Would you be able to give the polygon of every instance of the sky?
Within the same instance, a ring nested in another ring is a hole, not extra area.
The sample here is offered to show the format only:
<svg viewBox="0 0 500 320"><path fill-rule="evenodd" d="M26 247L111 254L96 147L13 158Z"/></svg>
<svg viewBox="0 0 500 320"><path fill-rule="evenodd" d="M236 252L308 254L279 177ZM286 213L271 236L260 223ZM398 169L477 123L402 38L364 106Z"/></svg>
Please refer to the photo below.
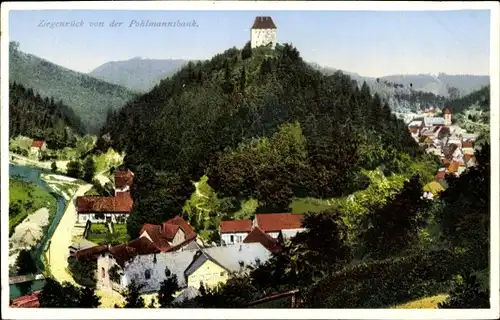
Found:
<svg viewBox="0 0 500 320"><path fill-rule="evenodd" d="M82 72L88 72L109 61L127 60L136 57L155 59L207 59L234 46L241 48L250 38L250 29L256 16L271 16L277 26L277 39L279 43L290 43L296 46L304 60L325 66L374 77L398 74L468 74L489 75L490 29L490 14L488 10L436 11L140 11L41 10L37 11L11 11L9 15L9 41L19 41L21 51L33 54L70 69ZM132 20L196 22L197 27L137 27L131 24ZM42 19L46 22L83 22L83 27L51 27L43 26ZM119 27L110 27L112 21L124 23ZM103 22L103 27L89 26L93 22Z"/></svg>

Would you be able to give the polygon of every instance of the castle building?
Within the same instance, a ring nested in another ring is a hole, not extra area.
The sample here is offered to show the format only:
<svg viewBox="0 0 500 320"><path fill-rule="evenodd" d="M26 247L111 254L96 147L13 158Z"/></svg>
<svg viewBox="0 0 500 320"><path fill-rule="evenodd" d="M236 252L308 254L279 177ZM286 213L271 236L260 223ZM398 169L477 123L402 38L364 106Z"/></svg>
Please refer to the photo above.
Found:
<svg viewBox="0 0 500 320"><path fill-rule="evenodd" d="M251 48L254 48L271 44L272 49L274 49L276 45L277 33L277 28L273 21L271 17L267 16L260 16L256 17L253 25L251 29Z"/></svg>
<svg viewBox="0 0 500 320"><path fill-rule="evenodd" d="M452 120L451 119L452 115L450 110L447 107L444 111L444 113L445 125L448 126L452 124Z"/></svg>

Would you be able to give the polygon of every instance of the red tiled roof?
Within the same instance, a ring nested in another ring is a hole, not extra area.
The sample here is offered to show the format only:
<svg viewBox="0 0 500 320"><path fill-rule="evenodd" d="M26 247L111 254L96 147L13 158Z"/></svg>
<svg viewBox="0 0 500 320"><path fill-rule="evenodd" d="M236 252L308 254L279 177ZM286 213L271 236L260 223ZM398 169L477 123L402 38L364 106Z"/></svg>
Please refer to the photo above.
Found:
<svg viewBox="0 0 500 320"><path fill-rule="evenodd" d="M270 16L258 16L260 17L256 17L254 23L252 27L252 29L277 29L275 24Z"/></svg>
<svg viewBox="0 0 500 320"><path fill-rule="evenodd" d="M32 143L31 147L40 148L42 148L45 143L45 141L43 140L33 140Z"/></svg>
<svg viewBox="0 0 500 320"><path fill-rule="evenodd" d="M197 235L193 228L180 216L178 216L166 221L162 225L144 224L140 231L141 235L145 230L151 239L151 240L160 250L164 252L168 251L172 251L190 242L195 239ZM176 233L179 228L184 232L185 240L177 246L172 246L168 243L174 238Z"/></svg>
<svg viewBox="0 0 500 320"><path fill-rule="evenodd" d="M9 306L12 308L40 308L39 297L41 290L38 291L34 291L32 294L19 297L13 300L11 305Z"/></svg>
<svg viewBox="0 0 500 320"><path fill-rule="evenodd" d="M74 252L71 256L77 259L89 259L94 260L98 258L101 254L108 251L110 246L106 245L99 245L93 247L81 250Z"/></svg>
<svg viewBox="0 0 500 320"><path fill-rule="evenodd" d="M255 218L257 222L257 226L266 232L278 231L282 230L302 228L302 224L303 214L279 213L272 214L256 214Z"/></svg>
<svg viewBox="0 0 500 320"><path fill-rule="evenodd" d="M252 220L246 219L248 220L230 220L220 221L220 225L219 227L220 233L229 233L242 232L240 233L246 232L250 232L252 229Z"/></svg>
<svg viewBox="0 0 500 320"><path fill-rule="evenodd" d="M133 204L133 200L129 192L120 192L114 197L92 196L82 196L77 198L77 207L78 213L129 213L132 209Z"/></svg>
<svg viewBox="0 0 500 320"><path fill-rule="evenodd" d="M119 170L115 171L115 187L120 189L126 186L131 186L133 181L133 178L134 174L129 170Z"/></svg>
<svg viewBox="0 0 500 320"><path fill-rule="evenodd" d="M271 252L275 252L280 251L281 247L277 240L276 240L267 234L258 227L255 227L246 237L243 241L245 243L256 243L256 242L260 243L267 249Z"/></svg>
<svg viewBox="0 0 500 320"><path fill-rule="evenodd" d="M462 147L463 148L473 148L473 142L470 140L465 140L464 142L463 140Z"/></svg>
<svg viewBox="0 0 500 320"><path fill-rule="evenodd" d="M445 108L444 113L445 114L451 114L451 111L447 108Z"/></svg>
<svg viewBox="0 0 500 320"><path fill-rule="evenodd" d="M141 237L136 239L132 240L127 243L111 247L109 251L113 256L116 260L119 265L123 266L126 261L128 261L138 255L143 255L147 254L158 253L162 251L152 242L146 237Z"/></svg>

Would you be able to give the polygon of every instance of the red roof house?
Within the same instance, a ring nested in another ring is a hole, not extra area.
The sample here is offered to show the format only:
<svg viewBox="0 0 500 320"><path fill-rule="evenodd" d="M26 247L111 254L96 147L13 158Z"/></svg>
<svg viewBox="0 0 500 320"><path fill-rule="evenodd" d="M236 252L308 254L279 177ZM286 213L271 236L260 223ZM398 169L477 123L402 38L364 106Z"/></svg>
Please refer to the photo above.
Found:
<svg viewBox="0 0 500 320"><path fill-rule="evenodd" d="M463 148L473 148L473 144L472 140L465 140L464 142L463 140L462 147Z"/></svg>
<svg viewBox="0 0 500 320"><path fill-rule="evenodd" d="M133 200L129 192L119 192L114 197L94 196L85 196L77 197L77 209L78 213L129 213L132 209L133 204Z"/></svg>
<svg viewBox="0 0 500 320"><path fill-rule="evenodd" d="M133 181L134 174L129 170L119 170L115 171L115 188L120 189L121 189L127 186L131 186Z"/></svg>
<svg viewBox="0 0 500 320"><path fill-rule="evenodd" d="M444 180L445 178L445 173L446 175L445 171L439 171L435 176L436 180Z"/></svg>
<svg viewBox="0 0 500 320"><path fill-rule="evenodd" d="M14 299L9 307L14 308L38 308L40 307L39 296L41 292L41 290L37 291L34 291L32 294L19 297L19 298Z"/></svg>
<svg viewBox="0 0 500 320"><path fill-rule="evenodd" d="M219 232L222 233L248 233L252 231L252 220L248 219L244 220L230 220L220 221Z"/></svg>
<svg viewBox="0 0 500 320"><path fill-rule="evenodd" d="M256 242L260 243L267 249L271 252L278 252L281 248L281 246L278 241L267 234L258 227L255 227L247 236L243 241L243 243L256 243Z"/></svg>
<svg viewBox="0 0 500 320"><path fill-rule="evenodd" d="M163 252L173 251L183 246L196 239L197 235L193 228L180 216L176 216L160 225L146 224L140 229L140 237L148 237L156 247Z"/></svg>
<svg viewBox="0 0 500 320"><path fill-rule="evenodd" d="M265 232L278 232L282 230L293 229L298 229L302 228L302 222L304 215L302 214L280 213L273 214L255 214L255 225Z"/></svg>
<svg viewBox="0 0 500 320"><path fill-rule="evenodd" d="M33 140L31 146L31 148L36 148L41 150L45 149L46 145L45 141L43 140Z"/></svg>

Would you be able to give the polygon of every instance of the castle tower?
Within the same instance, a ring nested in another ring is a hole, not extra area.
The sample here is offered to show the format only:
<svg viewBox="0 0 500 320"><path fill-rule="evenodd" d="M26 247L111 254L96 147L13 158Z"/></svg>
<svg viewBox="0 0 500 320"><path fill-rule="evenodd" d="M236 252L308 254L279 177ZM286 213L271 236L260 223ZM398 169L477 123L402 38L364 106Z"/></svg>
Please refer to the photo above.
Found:
<svg viewBox="0 0 500 320"><path fill-rule="evenodd" d="M273 21L271 17L267 16L260 16L256 17L253 25L251 29L251 48L268 45L270 42L273 50L276 46L277 32L277 28Z"/></svg>
<svg viewBox="0 0 500 320"><path fill-rule="evenodd" d="M447 108L445 108L444 113L444 115L445 125L448 126L452 124L452 116L451 111Z"/></svg>

